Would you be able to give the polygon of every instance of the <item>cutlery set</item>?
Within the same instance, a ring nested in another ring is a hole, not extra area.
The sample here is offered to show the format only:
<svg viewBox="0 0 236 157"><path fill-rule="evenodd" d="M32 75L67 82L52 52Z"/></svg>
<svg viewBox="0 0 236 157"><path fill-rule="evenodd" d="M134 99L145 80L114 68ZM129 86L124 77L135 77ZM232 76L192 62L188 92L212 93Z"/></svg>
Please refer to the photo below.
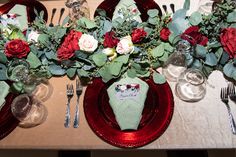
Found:
<svg viewBox="0 0 236 157"><path fill-rule="evenodd" d="M73 98L74 93L74 89L72 84L67 84L66 88L67 102L66 113L64 126L66 127L64 128L69 128L70 126L71 119L70 106L71 99ZM77 78L76 81L76 89L75 89L77 97L76 105L76 109L75 114L73 127L76 128L78 128L79 124L79 100L81 93L82 95L83 90L83 86L81 85L79 80Z"/></svg>
<svg viewBox="0 0 236 157"><path fill-rule="evenodd" d="M235 88L233 83L229 83L228 86L228 87L221 88L221 92L220 94L221 100L226 106L228 113L230 124L231 129L233 134L236 135L236 125L233 115L231 111L231 109L229 105L229 99L233 101L235 103L236 103L236 99Z"/></svg>
<svg viewBox="0 0 236 157"><path fill-rule="evenodd" d="M53 8L52 11L52 13L49 26L52 27L54 26L53 21L53 19L56 13L57 9L55 8ZM58 22L57 24L60 25L61 19L65 11L65 8L61 8L59 17Z"/></svg>

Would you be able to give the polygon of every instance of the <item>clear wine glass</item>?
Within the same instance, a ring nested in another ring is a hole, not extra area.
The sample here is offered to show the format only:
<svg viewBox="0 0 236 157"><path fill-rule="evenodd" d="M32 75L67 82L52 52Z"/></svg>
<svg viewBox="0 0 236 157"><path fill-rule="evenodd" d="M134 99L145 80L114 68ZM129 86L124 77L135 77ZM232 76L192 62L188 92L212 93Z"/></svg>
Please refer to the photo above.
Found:
<svg viewBox="0 0 236 157"><path fill-rule="evenodd" d="M175 89L176 95L182 100L189 102L195 102L200 100L203 99L206 93L206 84L205 77L202 73L202 72L196 69L188 69L182 73L178 79Z"/></svg>
<svg viewBox="0 0 236 157"><path fill-rule="evenodd" d="M41 124L46 120L48 113L46 108L42 103L41 101L34 97L27 94L23 94L18 96L13 100L13 101L11 105L11 110L14 116L20 121L19 126L25 128L29 128L34 127Z"/></svg>

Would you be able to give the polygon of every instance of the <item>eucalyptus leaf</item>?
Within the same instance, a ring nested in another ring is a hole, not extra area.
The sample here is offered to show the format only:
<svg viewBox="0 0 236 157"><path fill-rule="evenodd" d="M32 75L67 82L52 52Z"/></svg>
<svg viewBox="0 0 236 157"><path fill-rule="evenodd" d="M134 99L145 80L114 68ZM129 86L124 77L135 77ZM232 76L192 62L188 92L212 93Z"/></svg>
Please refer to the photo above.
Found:
<svg viewBox="0 0 236 157"><path fill-rule="evenodd" d="M218 62L219 62L223 54L223 48L219 48L215 53L216 57L218 58Z"/></svg>
<svg viewBox="0 0 236 157"><path fill-rule="evenodd" d="M63 26L65 25L69 22L70 18L69 16L66 16L62 23L62 27Z"/></svg>
<svg viewBox="0 0 236 157"><path fill-rule="evenodd" d="M208 53L207 55L206 53L206 57L205 64L206 64L210 66L214 66L217 65L218 61L216 55L213 53Z"/></svg>
<svg viewBox="0 0 236 157"><path fill-rule="evenodd" d="M95 64L99 67L103 66L106 62L107 60L107 58L106 54L102 53L97 53L93 55L92 58Z"/></svg>
<svg viewBox="0 0 236 157"><path fill-rule="evenodd" d="M79 77L88 77L89 75L90 74L86 71L82 69L77 69L77 73Z"/></svg>
<svg viewBox="0 0 236 157"><path fill-rule="evenodd" d="M159 13L160 12L156 9L150 9L149 11L148 9L147 15L148 13L149 17L153 17L151 18L156 17L157 17Z"/></svg>
<svg viewBox="0 0 236 157"><path fill-rule="evenodd" d="M0 64L0 81L4 81L8 79L6 74L7 70L6 66L4 64Z"/></svg>
<svg viewBox="0 0 236 157"><path fill-rule="evenodd" d="M50 73L53 75L57 76L61 76L65 74L66 72L67 71L60 66L58 65L50 65L49 68Z"/></svg>
<svg viewBox="0 0 236 157"><path fill-rule="evenodd" d="M103 30L103 34L107 33L105 32L110 32L112 28L112 23L110 21L106 20L104 22L103 28L102 32Z"/></svg>
<svg viewBox="0 0 236 157"><path fill-rule="evenodd" d="M136 70L132 68L127 70L127 75L131 78L135 78L137 75Z"/></svg>
<svg viewBox="0 0 236 157"><path fill-rule="evenodd" d="M205 58L207 53L207 51L206 47L205 47L201 45L197 45L196 48L196 54L198 57Z"/></svg>
<svg viewBox="0 0 236 157"><path fill-rule="evenodd" d="M151 53L152 57L156 58L159 57L163 56L163 55L165 52L165 44L162 43L156 47L153 49L152 49L150 53Z"/></svg>
<svg viewBox="0 0 236 157"><path fill-rule="evenodd" d="M8 60L5 54L1 52L0 53L0 63L6 64L8 61Z"/></svg>
<svg viewBox="0 0 236 157"><path fill-rule="evenodd" d="M35 69L39 67L40 65L41 67L41 61L39 59L34 53L30 52L27 57L26 61L30 64L30 68Z"/></svg>
<svg viewBox="0 0 236 157"><path fill-rule="evenodd" d="M158 57L159 61L166 62L168 59L169 55L166 51L164 54L164 55L159 58Z"/></svg>
<svg viewBox="0 0 236 157"><path fill-rule="evenodd" d="M129 55L123 55L118 57L114 60L117 62L120 62L124 64L127 64L129 60Z"/></svg>
<svg viewBox="0 0 236 157"><path fill-rule="evenodd" d="M223 53L220 60L220 64L224 64L222 65L226 64L229 59L229 57L228 53L224 52Z"/></svg>
<svg viewBox="0 0 236 157"><path fill-rule="evenodd" d="M234 12L229 13L227 17L227 22L236 22L236 11L232 11Z"/></svg>
<svg viewBox="0 0 236 157"><path fill-rule="evenodd" d="M110 73L110 69L106 66L102 68L101 68L98 72L102 78L102 79L105 83L109 81L113 78L112 74Z"/></svg>
<svg viewBox="0 0 236 157"><path fill-rule="evenodd" d="M156 72L154 72L153 75L153 79L156 84L162 84L166 83L166 80L164 76Z"/></svg>
<svg viewBox="0 0 236 157"><path fill-rule="evenodd" d="M81 18L77 21L78 25L88 29L92 29L97 27L96 23L95 22L84 17Z"/></svg>
<svg viewBox="0 0 236 157"><path fill-rule="evenodd" d="M109 64L109 71L110 71L112 75L117 76L120 74L123 64L122 62L111 62L113 63Z"/></svg>
<svg viewBox="0 0 236 157"><path fill-rule="evenodd" d="M66 73L69 78L73 78L75 76L77 69L78 68L70 68L66 70Z"/></svg>
<svg viewBox="0 0 236 157"><path fill-rule="evenodd" d="M234 63L230 62L226 64L223 69L223 73L228 77L230 78L234 78L236 75L236 67L232 64Z"/></svg>

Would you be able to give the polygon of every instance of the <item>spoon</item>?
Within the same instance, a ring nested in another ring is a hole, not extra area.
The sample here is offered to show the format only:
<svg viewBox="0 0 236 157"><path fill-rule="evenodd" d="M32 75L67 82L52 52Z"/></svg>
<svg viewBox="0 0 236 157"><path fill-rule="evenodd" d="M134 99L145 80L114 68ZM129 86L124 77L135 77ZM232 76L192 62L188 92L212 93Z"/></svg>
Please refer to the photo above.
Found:
<svg viewBox="0 0 236 157"><path fill-rule="evenodd" d="M60 22L65 10L65 8L61 8L60 13L59 20L58 21L58 25L60 25Z"/></svg>
<svg viewBox="0 0 236 157"><path fill-rule="evenodd" d="M54 26L53 21L54 16L56 12L56 8L53 8L50 22L49 27L53 27Z"/></svg>

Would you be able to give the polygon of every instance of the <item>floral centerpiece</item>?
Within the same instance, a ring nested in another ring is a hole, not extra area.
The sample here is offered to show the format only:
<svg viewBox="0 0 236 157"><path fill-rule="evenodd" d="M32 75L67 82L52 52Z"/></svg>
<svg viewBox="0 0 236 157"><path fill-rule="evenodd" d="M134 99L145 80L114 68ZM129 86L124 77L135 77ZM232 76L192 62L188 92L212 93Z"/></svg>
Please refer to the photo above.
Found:
<svg viewBox="0 0 236 157"><path fill-rule="evenodd" d="M99 16L96 16L93 21L86 18L81 18L74 23L70 22L69 18L64 19L62 26L48 27L43 19L43 13L40 13L33 23L30 24L27 30L22 31L15 25L10 24L4 25L0 25L1 32L0 37L0 80L3 81L9 80L13 81L12 87L13 91L24 93L31 87L23 78L15 79L20 76L12 66L13 60L22 60L28 63L28 69L27 76L33 76L30 78L49 78L53 76L60 76L67 75L70 79L77 75L82 78L89 78L100 77L106 82L118 78L127 72L127 75L132 78L136 77L153 77L154 81L160 84L165 82L165 78L155 70L162 66L166 61L175 48L176 38L181 38L187 40L195 50L191 53L187 55L188 68L198 68L207 76L215 69L222 70L226 76L235 80L236 78L236 68L235 63L236 49L235 38L236 28L236 18L235 3L229 0L224 0L221 4L217 4L214 11L210 15L205 15L195 12L188 16L186 14L191 2L186 0L182 9L178 10L173 16L170 15L158 16L158 11L154 9L148 11L149 16L148 21L138 22L132 18L138 14L137 9L129 10L121 10L124 16L112 20L108 18L103 10L98 11ZM185 38L184 33L192 38Z"/></svg>

